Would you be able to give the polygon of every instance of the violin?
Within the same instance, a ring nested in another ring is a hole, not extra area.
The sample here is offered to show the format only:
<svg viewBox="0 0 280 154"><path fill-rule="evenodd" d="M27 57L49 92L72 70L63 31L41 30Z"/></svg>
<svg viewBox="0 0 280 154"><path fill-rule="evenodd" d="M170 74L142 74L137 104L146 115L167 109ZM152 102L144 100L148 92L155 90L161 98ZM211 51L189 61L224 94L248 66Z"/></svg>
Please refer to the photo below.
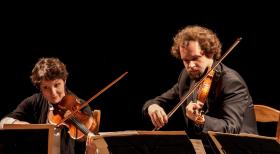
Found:
<svg viewBox="0 0 280 154"><path fill-rule="evenodd" d="M207 76L201 84L198 89L197 99L203 103L205 103L205 102L207 99L209 91L211 87L212 80L214 76L215 72L213 69Z"/></svg>
<svg viewBox="0 0 280 154"><path fill-rule="evenodd" d="M97 128L97 123L94 118L90 115L87 114L80 111L82 109L87 105L94 99L100 95L105 91L115 84L120 80L126 75L129 73L127 71L120 76L105 87L102 89L88 100L82 104L81 104L75 96L71 95L65 95L62 100L58 104L54 104L52 108L50 110L48 114L48 119L50 123L55 125L57 126L64 125L68 127L69 131L68 132L73 139L83 139L84 136L87 135L94 130L96 130L97 132L96 126Z"/></svg>
<svg viewBox="0 0 280 154"><path fill-rule="evenodd" d="M71 113L78 108L80 108L81 104L75 96L71 95L65 95L62 100L58 104L54 104L52 108L50 110L48 114L48 119L51 124L58 125L63 125L67 127L68 127L69 131L68 132L73 139L81 139L90 132L94 131L97 125L97 123L92 116L80 111L77 112L67 120L63 122L62 121L63 119Z"/></svg>
<svg viewBox="0 0 280 154"><path fill-rule="evenodd" d="M209 92L210 90L213 77L214 77L215 71L212 69L208 74L201 84L200 84L198 88L197 99L198 100L203 103L205 103L208 97ZM204 111L201 109L200 109L197 111L194 112L198 112L198 115L196 119L195 118L195 123L199 125L199 124L203 124L203 117Z"/></svg>
<svg viewBox="0 0 280 154"><path fill-rule="evenodd" d="M215 73L215 72L213 69L207 76L198 88L198 90L197 99L203 103L205 103L205 102L207 99L209 91L211 87L212 80Z"/></svg>

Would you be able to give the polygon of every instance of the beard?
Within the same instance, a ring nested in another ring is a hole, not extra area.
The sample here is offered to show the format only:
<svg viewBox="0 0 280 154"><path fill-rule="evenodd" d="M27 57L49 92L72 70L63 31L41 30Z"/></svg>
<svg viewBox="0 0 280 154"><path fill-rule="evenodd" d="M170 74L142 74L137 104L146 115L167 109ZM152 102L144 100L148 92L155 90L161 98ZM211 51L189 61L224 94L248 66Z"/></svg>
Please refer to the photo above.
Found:
<svg viewBox="0 0 280 154"><path fill-rule="evenodd" d="M203 78L201 77L207 73L207 69L206 69L203 71L199 70L195 71L187 70L188 73L191 80L199 80L201 78Z"/></svg>
<svg viewBox="0 0 280 154"><path fill-rule="evenodd" d="M198 72L200 73L197 73L193 74L195 73L190 73L189 76L191 80L195 80L199 79L202 75L202 73Z"/></svg>

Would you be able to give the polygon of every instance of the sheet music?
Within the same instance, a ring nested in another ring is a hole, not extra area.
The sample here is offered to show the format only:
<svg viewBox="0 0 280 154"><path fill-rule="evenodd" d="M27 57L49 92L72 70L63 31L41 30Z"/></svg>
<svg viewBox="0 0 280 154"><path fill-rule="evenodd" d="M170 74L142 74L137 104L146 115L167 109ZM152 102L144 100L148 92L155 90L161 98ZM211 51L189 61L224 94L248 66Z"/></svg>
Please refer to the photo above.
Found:
<svg viewBox="0 0 280 154"><path fill-rule="evenodd" d="M198 139L190 139L190 140L193 145L194 149L196 153L197 154L206 154L206 152L203 145L202 141Z"/></svg>

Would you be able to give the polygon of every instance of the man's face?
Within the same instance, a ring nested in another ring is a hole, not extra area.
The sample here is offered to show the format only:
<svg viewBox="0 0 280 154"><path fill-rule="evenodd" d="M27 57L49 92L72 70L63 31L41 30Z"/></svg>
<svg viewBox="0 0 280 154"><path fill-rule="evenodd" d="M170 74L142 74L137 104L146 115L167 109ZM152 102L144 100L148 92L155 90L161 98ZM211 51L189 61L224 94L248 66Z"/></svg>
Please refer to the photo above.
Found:
<svg viewBox="0 0 280 154"><path fill-rule="evenodd" d="M211 58L209 58L205 55L203 50L201 50L201 48L198 42L199 41L185 41L184 45L180 46L179 51L180 51L180 55L184 65L191 79L198 79L202 76L206 69L207 68L212 65L213 61L213 59Z"/></svg>

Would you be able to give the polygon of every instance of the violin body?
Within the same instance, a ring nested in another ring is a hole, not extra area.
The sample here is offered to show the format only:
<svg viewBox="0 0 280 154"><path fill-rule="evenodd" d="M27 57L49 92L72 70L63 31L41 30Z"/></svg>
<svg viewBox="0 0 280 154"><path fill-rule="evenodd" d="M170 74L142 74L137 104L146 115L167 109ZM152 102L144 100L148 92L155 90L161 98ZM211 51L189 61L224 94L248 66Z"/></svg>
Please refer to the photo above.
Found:
<svg viewBox="0 0 280 154"><path fill-rule="evenodd" d="M199 86L198 89L197 100L198 100L203 103L205 103L208 97L209 92L211 87L212 80L215 73L216 72L212 69L207 75L206 77ZM195 120L195 124L198 125L203 125L204 121L204 116L203 118L204 111L201 109L199 109L197 113L198 113L198 115Z"/></svg>
<svg viewBox="0 0 280 154"><path fill-rule="evenodd" d="M64 119L74 111L79 108L80 108L80 103L76 98L75 96L71 95L66 95L61 101L60 103L53 105L53 109L50 110L48 114L48 119L51 124L58 125L58 126L63 125L69 128L68 134L74 139L83 139L84 136L88 134L91 130L95 130L96 125L97 127L97 123L94 119L93 116L87 114L80 111L77 112L72 116L68 119L62 123L63 119Z"/></svg>
<svg viewBox="0 0 280 154"><path fill-rule="evenodd" d="M197 100L198 100L203 103L205 103L208 97L209 91L211 87L212 80L215 73L215 72L213 69L207 76L201 84L198 89Z"/></svg>

